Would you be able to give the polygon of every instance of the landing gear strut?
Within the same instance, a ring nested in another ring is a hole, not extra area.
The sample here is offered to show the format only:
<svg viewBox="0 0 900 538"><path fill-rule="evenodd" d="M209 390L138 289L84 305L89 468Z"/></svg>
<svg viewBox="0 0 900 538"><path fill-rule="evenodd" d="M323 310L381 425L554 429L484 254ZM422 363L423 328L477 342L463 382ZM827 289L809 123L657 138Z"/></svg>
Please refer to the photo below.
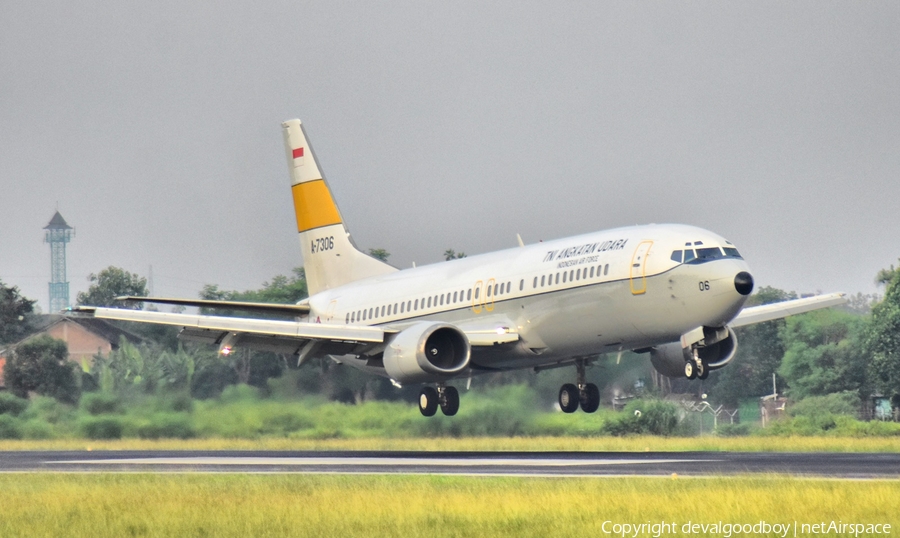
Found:
<svg viewBox="0 0 900 538"><path fill-rule="evenodd" d="M460 401L459 392L455 387L449 386L439 383L436 388L428 386L423 388L419 397L419 408L422 415L428 417L433 416L439 407L445 416L454 416L459 410Z"/></svg>
<svg viewBox="0 0 900 538"><path fill-rule="evenodd" d="M567 383L562 386L559 393L559 405L561 410L567 413L571 413L577 410L580 404L583 411L589 413L593 413L599 408L600 400L600 392L598 387L592 383L586 383L585 378L585 371L588 361L585 359L579 359L575 361L576 369L576 384Z"/></svg>
<svg viewBox="0 0 900 538"><path fill-rule="evenodd" d="M703 380L707 378L710 370L707 362L700 357L698 350L695 346L692 350L692 357L685 362L684 373L686 378L691 380L697 378Z"/></svg>

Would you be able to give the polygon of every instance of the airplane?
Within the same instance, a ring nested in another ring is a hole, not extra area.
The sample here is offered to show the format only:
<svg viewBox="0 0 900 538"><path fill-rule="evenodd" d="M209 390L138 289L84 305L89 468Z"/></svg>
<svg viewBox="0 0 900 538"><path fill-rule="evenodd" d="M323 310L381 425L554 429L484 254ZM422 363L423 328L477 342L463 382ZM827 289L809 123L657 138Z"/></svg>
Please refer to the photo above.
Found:
<svg viewBox="0 0 900 538"><path fill-rule="evenodd" d="M596 412L601 400L597 385L586 382L585 369L601 354L629 351L648 354L653 367L665 376L705 379L711 371L727 366L737 351L735 328L847 302L842 292L743 309L755 283L748 265L734 244L708 230L681 224L656 224L618 228L536 243L484 254L400 270L359 250L353 241L299 119L282 123L296 221L310 297L290 305L145 297L121 297L131 301L283 314L294 320L206 315L81 306L73 310L98 318L181 326L180 339L216 345L224 355L239 346L295 355L300 365L312 358L327 358L370 373L388 377L395 385L424 384L417 403L423 416L456 414L460 405L459 391L448 383L486 373L525 368L539 370L574 365L575 379L560 388L558 402L563 412Z"/></svg>

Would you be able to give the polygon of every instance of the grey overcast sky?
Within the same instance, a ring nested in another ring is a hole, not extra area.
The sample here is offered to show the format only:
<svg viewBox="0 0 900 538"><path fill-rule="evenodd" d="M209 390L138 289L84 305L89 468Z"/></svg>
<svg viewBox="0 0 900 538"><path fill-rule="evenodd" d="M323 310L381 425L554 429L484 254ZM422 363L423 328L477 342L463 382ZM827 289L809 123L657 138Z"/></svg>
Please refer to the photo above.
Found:
<svg viewBox="0 0 900 538"><path fill-rule="evenodd" d="M152 278L156 295L195 297L206 282L228 289L250 289L301 264L280 127L281 120L301 117L353 237L362 248L386 248L399 267L439 261L447 247L473 254L514 246L519 232L527 243L629 224L679 222L711 229L734 242L751 265L758 283L801 292L826 291L875 292L874 275L900 258L900 3L895 1L837 2L404 2L188 2L0 1L0 278L48 308L49 253L42 230L57 208L77 232L67 249L71 298L88 287L87 275L113 264Z"/></svg>

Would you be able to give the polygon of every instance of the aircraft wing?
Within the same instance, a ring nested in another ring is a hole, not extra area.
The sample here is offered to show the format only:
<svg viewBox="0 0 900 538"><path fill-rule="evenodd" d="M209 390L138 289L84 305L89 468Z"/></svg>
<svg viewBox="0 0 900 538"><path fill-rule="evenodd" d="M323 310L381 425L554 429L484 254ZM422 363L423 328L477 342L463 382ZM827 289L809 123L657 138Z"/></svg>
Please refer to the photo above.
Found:
<svg viewBox="0 0 900 538"><path fill-rule="evenodd" d="M230 352L231 348L239 346L281 353L299 354L301 361L313 354L317 356L329 354L360 354L385 344L386 336L397 333L400 329L367 326L326 324L253 318L182 314L102 307L80 306L73 308L72 312L103 319L172 325L182 327L179 338L219 346L220 352ZM482 326L461 328L473 346L487 346L518 341L518 334L510 328L506 326Z"/></svg>
<svg viewBox="0 0 900 538"><path fill-rule="evenodd" d="M282 304L236 301L191 299L181 299L132 296L119 296L115 300L125 302L143 302L207 308L219 308L237 310L255 311L297 316L309 314L310 308L307 304Z"/></svg>
<svg viewBox="0 0 900 538"><path fill-rule="evenodd" d="M728 326L739 327L782 318L797 314L847 303L846 293L833 293L822 295L745 308L737 316Z"/></svg>

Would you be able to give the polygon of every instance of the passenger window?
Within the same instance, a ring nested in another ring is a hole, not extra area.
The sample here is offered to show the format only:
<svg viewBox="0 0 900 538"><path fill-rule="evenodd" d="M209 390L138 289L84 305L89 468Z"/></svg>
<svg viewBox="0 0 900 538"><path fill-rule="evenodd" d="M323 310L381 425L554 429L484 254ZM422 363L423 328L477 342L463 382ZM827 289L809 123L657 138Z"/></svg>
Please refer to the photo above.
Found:
<svg viewBox="0 0 900 538"><path fill-rule="evenodd" d="M395 303L393 309L393 314L396 315L398 314L398 305L399 304Z"/></svg>
<svg viewBox="0 0 900 538"><path fill-rule="evenodd" d="M545 285L545 276L543 275L542 274L540 283L541 287L544 287Z"/></svg>
<svg viewBox="0 0 900 538"><path fill-rule="evenodd" d="M683 252L680 250L676 250L672 252L671 256L671 260L681 264L682 261L682 256Z"/></svg>
<svg viewBox="0 0 900 538"><path fill-rule="evenodd" d="M493 288L490 286L488 286L486 291L486 295L487 297L491 297Z"/></svg>
<svg viewBox="0 0 900 538"><path fill-rule="evenodd" d="M480 289L482 288L478 287L480 288L475 288L475 297L476 301L478 299L480 294Z"/></svg>
<svg viewBox="0 0 900 538"><path fill-rule="evenodd" d="M405 303L400 303L400 314L405 313Z"/></svg>
<svg viewBox="0 0 900 538"><path fill-rule="evenodd" d="M494 287L494 295L497 296L498 294L498 290L500 289L500 285L499 284L495 284Z"/></svg>
<svg viewBox="0 0 900 538"><path fill-rule="evenodd" d="M574 281L574 270L570 270L569 275L569 279L570 281Z"/></svg>
<svg viewBox="0 0 900 538"><path fill-rule="evenodd" d="M685 249L684 252L684 256L683 260L685 264L686 263L692 260L696 257L693 249Z"/></svg>
<svg viewBox="0 0 900 538"><path fill-rule="evenodd" d="M414 303L414 308L417 312L419 304L419 300L417 298Z"/></svg>
<svg viewBox="0 0 900 538"><path fill-rule="evenodd" d="M576 270L576 280L580 280L581 278L581 269L577 269L579 270Z"/></svg>
<svg viewBox="0 0 900 538"><path fill-rule="evenodd" d="M453 303L455 303L457 302L458 292L454 292L453 295Z"/></svg>
<svg viewBox="0 0 900 538"><path fill-rule="evenodd" d="M567 282L567 274L568 273L564 272L562 274L562 281L563 283Z"/></svg>
<svg viewBox="0 0 900 538"><path fill-rule="evenodd" d="M555 278L555 284L559 284L560 280L560 273L556 273Z"/></svg>
<svg viewBox="0 0 900 538"><path fill-rule="evenodd" d="M609 264L606 264L604 270L604 276L608 275L609 268Z"/></svg>
<svg viewBox="0 0 900 538"><path fill-rule="evenodd" d="M593 278L594 277L594 273L595 269L593 265L592 267L591 265L589 278Z"/></svg>
<svg viewBox="0 0 900 538"><path fill-rule="evenodd" d="M470 288L467 292L467 301L471 301L472 295L472 291ZM477 293L476 296L477 298Z"/></svg>
<svg viewBox="0 0 900 538"><path fill-rule="evenodd" d="M446 295L442 294L440 296L440 305L443 306L445 301L445 296Z"/></svg>
<svg viewBox="0 0 900 538"><path fill-rule="evenodd" d="M386 314L386 306L382 306L381 309L381 317L384 317Z"/></svg>
<svg viewBox="0 0 900 538"><path fill-rule="evenodd" d="M537 288L538 283L538 279L536 275L534 278L533 288ZM520 288L521 290L521 287Z"/></svg>

